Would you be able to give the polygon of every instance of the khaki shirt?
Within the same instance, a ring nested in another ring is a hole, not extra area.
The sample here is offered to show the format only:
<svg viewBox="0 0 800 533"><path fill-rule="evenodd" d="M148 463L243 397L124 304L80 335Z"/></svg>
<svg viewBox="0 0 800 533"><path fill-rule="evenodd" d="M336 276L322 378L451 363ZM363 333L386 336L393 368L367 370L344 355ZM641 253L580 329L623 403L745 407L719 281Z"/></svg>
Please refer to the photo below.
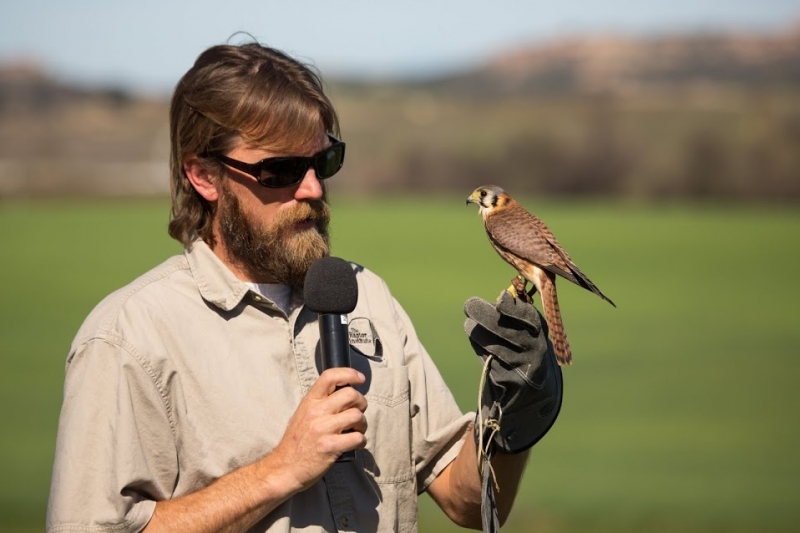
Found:
<svg viewBox="0 0 800 533"><path fill-rule="evenodd" d="M237 279L201 240L191 250L170 259L101 302L88 317L75 338L68 359L47 519L47 532L140 532L152 515L156 502L195 492L229 472L260 459L276 447L300 401L318 377L318 327L316 315L303 307L300 295L294 295L289 316ZM318 483L281 504L250 531L359 531L415 531L417 526L417 496L456 456L473 415L462 415L445 383L418 339L411 322L379 277L356 265L359 294L358 304L351 315L351 363L368 377L361 389L367 399L367 445L351 463L336 463Z"/></svg>

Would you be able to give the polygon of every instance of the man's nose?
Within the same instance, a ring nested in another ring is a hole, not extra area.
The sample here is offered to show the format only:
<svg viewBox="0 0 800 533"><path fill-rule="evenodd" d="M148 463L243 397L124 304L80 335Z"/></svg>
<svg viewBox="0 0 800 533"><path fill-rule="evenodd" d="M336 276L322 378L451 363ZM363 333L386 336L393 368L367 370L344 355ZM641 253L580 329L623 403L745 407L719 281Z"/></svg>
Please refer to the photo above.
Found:
<svg viewBox="0 0 800 533"><path fill-rule="evenodd" d="M295 199L321 199L323 195L323 191L321 181L319 180L313 167L310 167L301 181L299 186L295 194Z"/></svg>

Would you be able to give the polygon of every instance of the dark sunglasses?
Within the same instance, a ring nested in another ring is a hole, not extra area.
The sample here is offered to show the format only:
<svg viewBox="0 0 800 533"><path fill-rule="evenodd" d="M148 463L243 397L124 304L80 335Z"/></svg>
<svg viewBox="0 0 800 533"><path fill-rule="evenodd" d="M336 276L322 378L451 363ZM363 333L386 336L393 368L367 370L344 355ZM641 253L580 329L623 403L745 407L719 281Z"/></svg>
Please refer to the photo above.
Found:
<svg viewBox="0 0 800 533"><path fill-rule="evenodd" d="M317 178L321 180L329 178L336 174L342 167L345 153L345 143L329 135L327 135L332 145L310 157L296 156L288 156L267 158L252 164L239 161L218 153L206 153L206 157L212 157L226 165L246 173L254 177L261 186L272 188L283 188L295 185L301 182L309 168L314 168Z"/></svg>

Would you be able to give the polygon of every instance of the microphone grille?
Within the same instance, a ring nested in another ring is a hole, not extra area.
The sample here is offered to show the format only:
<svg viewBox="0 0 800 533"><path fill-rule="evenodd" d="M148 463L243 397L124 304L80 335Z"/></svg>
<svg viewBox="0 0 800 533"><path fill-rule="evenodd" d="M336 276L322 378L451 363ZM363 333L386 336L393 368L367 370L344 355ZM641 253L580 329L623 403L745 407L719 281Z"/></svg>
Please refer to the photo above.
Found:
<svg viewBox="0 0 800 533"><path fill-rule="evenodd" d="M306 275L304 285L304 295L305 305L311 310L320 314L346 314L352 312L356 305L358 298L358 289L355 272L349 262L337 257L323 257L312 264Z"/></svg>

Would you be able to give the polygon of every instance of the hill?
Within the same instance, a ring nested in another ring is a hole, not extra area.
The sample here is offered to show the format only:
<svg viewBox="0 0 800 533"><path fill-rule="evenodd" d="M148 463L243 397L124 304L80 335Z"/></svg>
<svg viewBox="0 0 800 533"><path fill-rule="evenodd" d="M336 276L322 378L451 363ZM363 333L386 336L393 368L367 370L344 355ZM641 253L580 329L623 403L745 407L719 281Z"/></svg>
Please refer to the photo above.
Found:
<svg viewBox="0 0 800 533"><path fill-rule="evenodd" d="M740 88L800 87L800 24L786 30L772 34L747 34L733 33L680 35L637 38L611 35L585 38L568 38L545 44L512 50L498 56L479 69L435 80L429 84L443 91L474 95L577 94L608 92L625 95L702 84Z"/></svg>

